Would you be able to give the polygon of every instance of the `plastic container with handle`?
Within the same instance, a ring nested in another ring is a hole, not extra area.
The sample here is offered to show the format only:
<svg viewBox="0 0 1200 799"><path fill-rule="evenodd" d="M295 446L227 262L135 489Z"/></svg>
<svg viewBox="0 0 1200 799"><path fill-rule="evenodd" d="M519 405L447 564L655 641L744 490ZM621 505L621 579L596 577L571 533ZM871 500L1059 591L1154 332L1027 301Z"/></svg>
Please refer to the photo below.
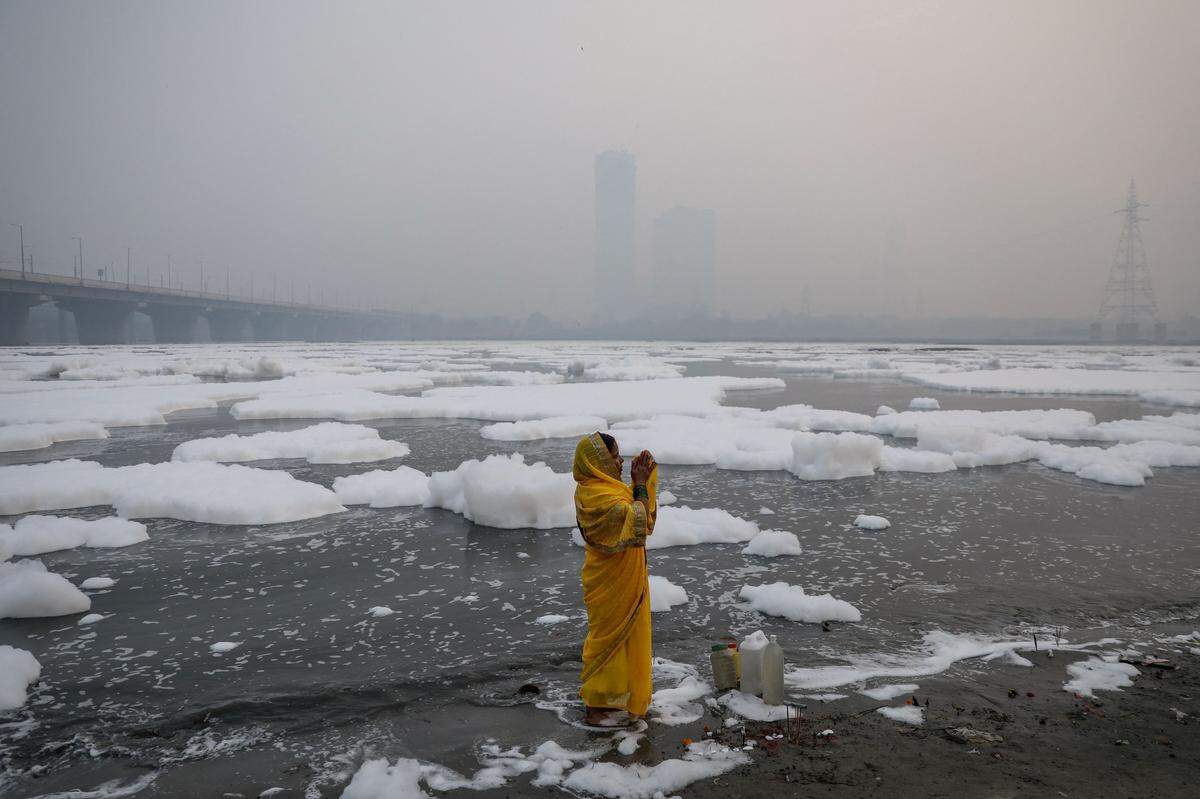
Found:
<svg viewBox="0 0 1200 799"><path fill-rule="evenodd" d="M754 633L743 640L740 646L741 658L741 677L740 690L744 693L756 696L762 696L762 655L764 648L770 643L767 637L761 630Z"/></svg>

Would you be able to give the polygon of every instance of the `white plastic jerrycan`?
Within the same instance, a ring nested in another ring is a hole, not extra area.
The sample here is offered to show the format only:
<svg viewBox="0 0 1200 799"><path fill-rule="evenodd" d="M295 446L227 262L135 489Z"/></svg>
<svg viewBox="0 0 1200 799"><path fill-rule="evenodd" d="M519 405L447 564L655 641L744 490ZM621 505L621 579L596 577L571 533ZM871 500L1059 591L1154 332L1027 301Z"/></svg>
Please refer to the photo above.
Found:
<svg viewBox="0 0 1200 799"><path fill-rule="evenodd" d="M742 670L740 691L755 696L762 696L763 691L762 672L762 655L764 648L770 643L767 637L761 630L752 634L742 641L740 647L742 663Z"/></svg>

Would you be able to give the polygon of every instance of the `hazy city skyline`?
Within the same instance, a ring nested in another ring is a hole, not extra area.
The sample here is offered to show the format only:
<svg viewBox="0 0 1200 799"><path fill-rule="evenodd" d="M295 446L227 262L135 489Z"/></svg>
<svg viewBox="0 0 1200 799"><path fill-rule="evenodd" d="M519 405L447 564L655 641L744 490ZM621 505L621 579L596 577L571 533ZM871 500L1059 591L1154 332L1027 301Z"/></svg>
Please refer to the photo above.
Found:
<svg viewBox="0 0 1200 799"><path fill-rule="evenodd" d="M1185 2L921 2L708 4L501 4L1 2L0 7L0 267L16 266L19 223L38 267L70 274L80 236L89 272L111 261L122 275L129 246L135 276L172 268L196 285L200 259L223 284L227 267L236 286L281 284L401 308L460 315L587 317L594 304L594 158L606 150L625 149L637 158L634 291L652 285L654 220L674 205L713 209L719 217L713 310L747 318L800 308L807 284L814 312L1089 317L1098 311L1120 230L1125 188L1132 177L1147 208L1142 233L1164 318L1200 311L1200 205L1199 5Z"/></svg>

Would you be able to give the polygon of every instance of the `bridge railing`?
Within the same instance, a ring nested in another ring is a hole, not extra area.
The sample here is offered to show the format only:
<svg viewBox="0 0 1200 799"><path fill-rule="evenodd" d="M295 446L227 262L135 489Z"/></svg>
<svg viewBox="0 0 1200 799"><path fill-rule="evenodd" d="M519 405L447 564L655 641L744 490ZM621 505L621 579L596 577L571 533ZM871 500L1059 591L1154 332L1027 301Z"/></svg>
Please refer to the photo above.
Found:
<svg viewBox="0 0 1200 799"><path fill-rule="evenodd" d="M259 298L250 298L222 293L142 284L131 282L94 279L7 269L0 269L0 279L12 280L51 285L76 286L134 293L152 296L167 296L184 297L217 302L232 302L276 308L325 312L365 314L389 314L394 312L377 309L364 310L334 306Z"/></svg>

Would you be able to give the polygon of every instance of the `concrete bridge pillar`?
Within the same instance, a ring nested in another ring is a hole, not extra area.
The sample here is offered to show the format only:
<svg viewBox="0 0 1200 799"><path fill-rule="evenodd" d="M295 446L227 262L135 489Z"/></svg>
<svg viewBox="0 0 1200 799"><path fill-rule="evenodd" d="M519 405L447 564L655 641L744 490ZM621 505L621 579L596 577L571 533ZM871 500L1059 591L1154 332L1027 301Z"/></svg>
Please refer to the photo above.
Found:
<svg viewBox="0 0 1200 799"><path fill-rule="evenodd" d="M57 325L58 339L59 343L69 343L77 339L74 328L74 317L66 310L55 303L57 315Z"/></svg>
<svg viewBox="0 0 1200 799"><path fill-rule="evenodd" d="M130 317L135 308L135 303L103 300L87 300L74 298L58 304L74 314L79 342L83 345L118 344L128 343L130 336Z"/></svg>
<svg viewBox="0 0 1200 799"><path fill-rule="evenodd" d="M310 341L343 341L340 320L337 316L325 314L313 316L306 320L305 333L305 338Z"/></svg>
<svg viewBox="0 0 1200 799"><path fill-rule="evenodd" d="M338 315L331 315L322 321L322 331L324 340L333 341L348 341L353 340L353 334L345 317Z"/></svg>
<svg viewBox="0 0 1200 799"><path fill-rule="evenodd" d="M152 305L146 311L153 323L155 339L156 343L192 343L195 339L194 329L199 315L199 310L186 307L161 305L157 306Z"/></svg>
<svg viewBox="0 0 1200 799"><path fill-rule="evenodd" d="M255 322L255 328L260 340L267 341L289 341L303 338L301 322L294 313L263 313L258 316Z"/></svg>
<svg viewBox="0 0 1200 799"><path fill-rule="evenodd" d="M387 334L387 324L382 320L373 318L365 321L362 325L363 337L368 340L383 340L389 338Z"/></svg>
<svg viewBox="0 0 1200 799"><path fill-rule="evenodd" d="M210 310L205 313L209 323L211 339L215 342L230 342L255 341L255 331L250 313L238 310Z"/></svg>
<svg viewBox="0 0 1200 799"><path fill-rule="evenodd" d="M350 315L339 315L330 317L328 324L330 334L329 339L335 341L354 341L363 340L365 331L363 321Z"/></svg>
<svg viewBox="0 0 1200 799"><path fill-rule="evenodd" d="M0 298L0 345L12 346L17 345L23 345L28 343L28 309L42 301L34 295L14 294L2 294Z"/></svg>

